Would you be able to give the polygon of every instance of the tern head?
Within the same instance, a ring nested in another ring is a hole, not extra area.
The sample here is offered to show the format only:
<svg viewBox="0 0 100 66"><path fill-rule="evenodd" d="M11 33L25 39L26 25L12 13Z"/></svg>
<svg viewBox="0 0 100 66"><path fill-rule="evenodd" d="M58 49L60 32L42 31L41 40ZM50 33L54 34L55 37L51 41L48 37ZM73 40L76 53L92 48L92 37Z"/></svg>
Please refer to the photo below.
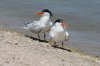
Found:
<svg viewBox="0 0 100 66"><path fill-rule="evenodd" d="M60 23L64 20L61 19L57 19L54 23L58 23L56 22Z"/></svg>
<svg viewBox="0 0 100 66"><path fill-rule="evenodd" d="M54 23L54 24L59 23L61 23L61 27L62 26L66 28L68 28L68 25L66 24L65 23L62 19L57 19Z"/></svg>
<svg viewBox="0 0 100 66"><path fill-rule="evenodd" d="M39 14L50 15L50 17L53 16L53 15L50 10L46 9L44 9L40 12L36 12L36 14Z"/></svg>

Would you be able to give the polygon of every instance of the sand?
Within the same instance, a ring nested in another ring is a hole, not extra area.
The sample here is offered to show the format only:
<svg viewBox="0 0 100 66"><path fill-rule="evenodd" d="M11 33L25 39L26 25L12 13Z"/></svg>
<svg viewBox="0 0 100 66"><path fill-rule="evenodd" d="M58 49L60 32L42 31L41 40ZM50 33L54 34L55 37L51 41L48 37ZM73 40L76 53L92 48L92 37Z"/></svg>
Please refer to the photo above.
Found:
<svg viewBox="0 0 100 66"><path fill-rule="evenodd" d="M0 66L100 66L100 60L96 58L94 58L88 55L84 55L76 52L69 52L69 51L57 48L51 47L49 43L43 42L39 42L38 40L34 40L28 37L26 37L22 34L19 34L19 33L2 29L0 29Z"/></svg>

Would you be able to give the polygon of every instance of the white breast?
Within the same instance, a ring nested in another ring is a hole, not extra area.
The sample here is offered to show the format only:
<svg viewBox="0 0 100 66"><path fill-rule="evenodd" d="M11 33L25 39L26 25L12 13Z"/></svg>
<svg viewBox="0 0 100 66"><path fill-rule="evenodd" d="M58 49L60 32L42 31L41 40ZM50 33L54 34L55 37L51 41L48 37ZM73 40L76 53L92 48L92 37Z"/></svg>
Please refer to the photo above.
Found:
<svg viewBox="0 0 100 66"><path fill-rule="evenodd" d="M24 28L29 30L34 33L46 32L50 30L51 26L50 19L50 14L48 13L44 13L40 19L39 21L34 21L34 22L27 25L27 27L24 27Z"/></svg>
<svg viewBox="0 0 100 66"><path fill-rule="evenodd" d="M49 33L50 39L51 37L53 41L58 42L66 40L65 39L66 34L64 28L60 25L62 24L59 23L55 24L55 25L51 27L50 34Z"/></svg>

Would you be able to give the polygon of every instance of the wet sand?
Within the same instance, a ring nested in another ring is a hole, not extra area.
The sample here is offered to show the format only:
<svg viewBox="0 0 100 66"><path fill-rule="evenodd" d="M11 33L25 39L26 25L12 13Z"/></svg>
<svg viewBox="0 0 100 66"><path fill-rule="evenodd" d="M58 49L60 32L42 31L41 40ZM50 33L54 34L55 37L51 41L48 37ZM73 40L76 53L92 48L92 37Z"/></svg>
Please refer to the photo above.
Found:
<svg viewBox="0 0 100 66"><path fill-rule="evenodd" d="M73 51L72 52L66 51L68 50L64 50L57 48L51 47L49 43L43 42L39 42L38 40L34 40L28 37L26 37L22 34L12 31L9 31L4 29L0 29L0 66L100 66L100 60L96 58L86 55L81 54Z"/></svg>

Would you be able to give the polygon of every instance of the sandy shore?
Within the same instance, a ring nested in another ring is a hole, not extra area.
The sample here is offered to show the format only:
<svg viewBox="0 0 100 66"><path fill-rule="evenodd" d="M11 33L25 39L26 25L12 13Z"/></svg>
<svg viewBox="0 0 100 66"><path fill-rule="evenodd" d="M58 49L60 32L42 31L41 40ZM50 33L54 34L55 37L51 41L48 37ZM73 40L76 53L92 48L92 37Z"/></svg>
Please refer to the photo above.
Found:
<svg viewBox="0 0 100 66"><path fill-rule="evenodd" d="M40 42L37 40L33 40L29 38L24 36L25 35L19 34L16 32L11 32L6 30L0 29L0 66L100 66L100 60L99 60L96 58L91 57L86 55L84 55L74 52L70 52L66 50L59 49L57 48L51 47L49 43L41 42Z"/></svg>

